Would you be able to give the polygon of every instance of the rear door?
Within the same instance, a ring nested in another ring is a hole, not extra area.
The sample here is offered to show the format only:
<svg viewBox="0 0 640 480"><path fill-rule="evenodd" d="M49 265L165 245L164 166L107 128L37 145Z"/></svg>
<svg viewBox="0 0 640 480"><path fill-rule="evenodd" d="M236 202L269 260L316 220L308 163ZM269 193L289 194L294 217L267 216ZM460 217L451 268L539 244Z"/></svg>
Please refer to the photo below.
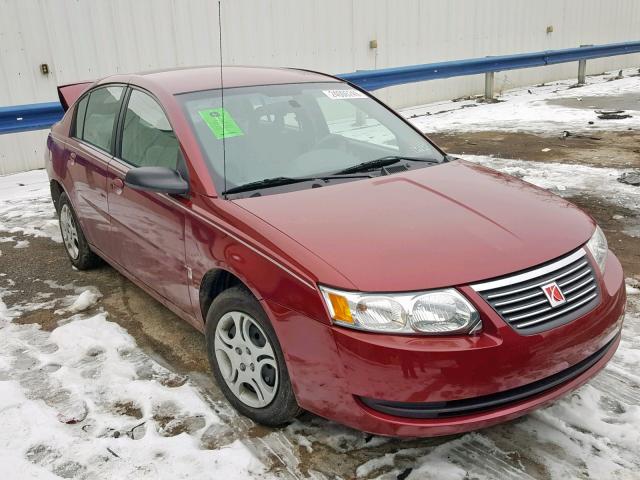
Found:
<svg viewBox="0 0 640 480"><path fill-rule="evenodd" d="M176 169L184 168L184 162L179 143L163 110L157 101L149 93L134 88L129 90L119 122L119 134L115 157L109 165L108 178L108 204L111 221L111 240L117 253L116 261L140 280L184 311L191 314L191 305L187 285L187 273L185 259L185 210L191 202L184 197L134 190L124 184L125 175L131 168L147 166L160 166Z"/></svg>
<svg viewBox="0 0 640 480"><path fill-rule="evenodd" d="M114 146L115 128L125 89L123 85L109 85L94 89L83 96L76 105L69 139L65 149L67 173L71 178L69 193L76 213L89 243L108 254L110 224L107 200L107 182L108 166L111 159Z"/></svg>

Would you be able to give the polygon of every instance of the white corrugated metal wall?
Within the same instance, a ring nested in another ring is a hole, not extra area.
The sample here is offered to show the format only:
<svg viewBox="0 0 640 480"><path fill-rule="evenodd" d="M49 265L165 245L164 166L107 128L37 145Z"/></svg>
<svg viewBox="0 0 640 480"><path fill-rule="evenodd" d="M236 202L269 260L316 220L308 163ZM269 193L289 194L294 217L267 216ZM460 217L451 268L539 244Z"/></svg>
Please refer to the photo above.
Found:
<svg viewBox="0 0 640 480"><path fill-rule="evenodd" d="M335 73L420 63L635 40L640 36L640 2L635 0L222 0L224 63L293 66ZM57 100L55 85L100 77L113 73L186 65L217 64L219 60L217 0L0 0L0 107ZM413 105L482 91L483 76L448 79L391 88L378 94L395 106ZM42 166L44 131L0 136L0 174ZM502 89L575 76L576 65L565 65L508 72L496 76L497 89ZM640 64L640 54L588 61L588 72L593 73ZM46 62L52 72L48 75L41 74L38 67ZM379 43L376 50L369 49L369 41L375 39Z"/></svg>

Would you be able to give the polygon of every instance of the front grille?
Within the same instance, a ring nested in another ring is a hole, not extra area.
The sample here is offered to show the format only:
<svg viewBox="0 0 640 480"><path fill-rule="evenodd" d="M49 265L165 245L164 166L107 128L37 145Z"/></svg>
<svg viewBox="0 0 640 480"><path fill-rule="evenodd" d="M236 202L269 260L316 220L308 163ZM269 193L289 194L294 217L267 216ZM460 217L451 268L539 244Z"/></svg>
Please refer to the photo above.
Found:
<svg viewBox="0 0 640 480"><path fill-rule="evenodd" d="M517 331L524 334L535 334L572 321L589 312L599 303L600 293L596 276L585 250L581 248L573 253L551 263L526 271L472 286L507 323ZM541 287L555 281L567 301L553 308Z"/></svg>

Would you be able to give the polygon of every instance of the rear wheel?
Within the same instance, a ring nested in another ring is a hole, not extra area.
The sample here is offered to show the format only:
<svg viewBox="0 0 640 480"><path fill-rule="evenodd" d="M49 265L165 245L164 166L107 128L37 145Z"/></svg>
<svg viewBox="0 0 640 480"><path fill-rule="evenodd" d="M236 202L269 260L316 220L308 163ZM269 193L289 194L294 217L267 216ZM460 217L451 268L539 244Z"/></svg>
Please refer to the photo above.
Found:
<svg viewBox="0 0 640 480"><path fill-rule="evenodd" d="M84 270L92 268L100 263L100 259L90 248L71 205L66 193L62 193L58 201L59 209L59 220L61 232L65 249L70 260L73 265L80 270Z"/></svg>
<svg viewBox="0 0 640 480"><path fill-rule="evenodd" d="M234 287L221 293L213 302L207 315L206 334L209 361L218 384L228 400L238 411L257 422L269 426L278 426L290 421L302 411L297 404L279 343L268 318L257 300L243 287Z"/></svg>

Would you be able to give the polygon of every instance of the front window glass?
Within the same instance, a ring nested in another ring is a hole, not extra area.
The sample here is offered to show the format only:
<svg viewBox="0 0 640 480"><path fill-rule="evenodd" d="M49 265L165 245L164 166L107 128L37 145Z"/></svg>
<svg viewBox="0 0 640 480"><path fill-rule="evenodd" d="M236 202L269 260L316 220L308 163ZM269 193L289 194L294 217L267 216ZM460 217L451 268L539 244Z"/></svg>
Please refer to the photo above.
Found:
<svg viewBox="0 0 640 480"><path fill-rule="evenodd" d="M222 101L219 89L178 95L198 139L204 155L209 163L218 192L252 182L278 177L302 177L331 174L362 163L388 156L402 156L442 161L443 155L421 135L390 111L371 98L343 83L332 82L258 86L225 89Z"/></svg>
<svg viewBox="0 0 640 480"><path fill-rule="evenodd" d="M179 144L166 116L157 102L147 94L137 90L132 90L125 115L122 134L121 155L122 160L137 167L142 166L160 166L175 169L177 165L179 150Z"/></svg>

